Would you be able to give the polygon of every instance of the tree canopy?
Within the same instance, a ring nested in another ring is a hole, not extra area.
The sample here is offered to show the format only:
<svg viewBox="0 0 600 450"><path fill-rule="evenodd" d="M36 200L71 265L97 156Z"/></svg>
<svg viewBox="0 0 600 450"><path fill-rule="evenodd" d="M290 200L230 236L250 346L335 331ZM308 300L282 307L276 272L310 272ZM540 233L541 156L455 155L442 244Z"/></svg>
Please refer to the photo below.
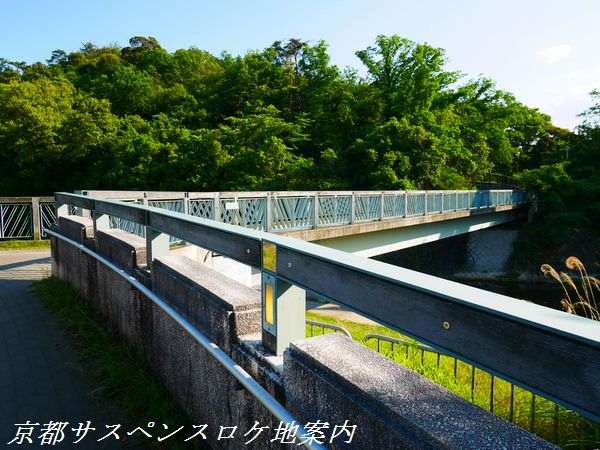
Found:
<svg viewBox="0 0 600 450"><path fill-rule="evenodd" d="M2 150L0 190L4 195L48 194L58 190L87 189L249 190L272 189L467 188L478 182L565 162L567 144L576 149L572 132L555 127L547 115L525 105L484 77L470 80L447 68L445 50L396 36L381 36L368 48L355 52L363 68L342 70L331 63L325 42L308 43L298 39L279 41L266 49L235 56L226 53L216 56L197 48L166 51L154 37L134 36L125 47L85 44L76 52L53 51L46 63L28 64L0 59L0 146ZM589 112L584 139L597 146L599 133Z"/></svg>

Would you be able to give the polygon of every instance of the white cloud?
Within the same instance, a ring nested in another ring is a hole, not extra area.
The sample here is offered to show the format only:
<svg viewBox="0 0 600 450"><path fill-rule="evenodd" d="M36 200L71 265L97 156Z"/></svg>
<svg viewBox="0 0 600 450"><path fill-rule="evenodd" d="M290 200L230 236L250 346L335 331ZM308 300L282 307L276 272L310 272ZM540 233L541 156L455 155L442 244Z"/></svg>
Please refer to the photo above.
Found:
<svg viewBox="0 0 600 450"><path fill-rule="evenodd" d="M572 48L569 44L561 44L546 48L542 50L538 51L537 56L544 62L548 64L552 64L557 63L565 59L571 54Z"/></svg>

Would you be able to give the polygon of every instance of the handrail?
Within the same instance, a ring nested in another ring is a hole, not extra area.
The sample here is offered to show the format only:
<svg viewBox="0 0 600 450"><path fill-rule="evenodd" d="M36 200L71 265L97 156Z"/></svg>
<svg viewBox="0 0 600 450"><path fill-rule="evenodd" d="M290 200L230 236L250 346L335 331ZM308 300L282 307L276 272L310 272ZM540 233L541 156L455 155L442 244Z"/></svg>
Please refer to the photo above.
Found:
<svg viewBox="0 0 600 450"><path fill-rule="evenodd" d="M312 327L317 326L322 328L325 329L325 328L333 330L337 332L339 331L339 332L352 339L352 336L350 332L345 328L341 326L336 325L307 319L305 323L309 325Z"/></svg>
<svg viewBox="0 0 600 450"><path fill-rule="evenodd" d="M428 345L423 344L419 343L415 343L402 339L374 333L369 333L364 337L364 341L367 342L372 339L376 339L380 341L384 341L395 344L406 346L413 347L417 349L435 353L442 355L447 355L447 354Z"/></svg>
<svg viewBox="0 0 600 450"><path fill-rule="evenodd" d="M70 204L123 217L252 266L261 268L281 280L327 298L375 321L545 397L597 420L600 416L600 335L600 325L594 321L505 296L296 239L155 208L57 192L57 203ZM261 254L267 244L276 248L275 264L268 268L263 265Z"/></svg>
<svg viewBox="0 0 600 450"><path fill-rule="evenodd" d="M296 421L293 415L287 410L257 382L249 374L221 349L161 298L134 277L105 258L85 246L74 241L55 231L47 230L49 235L64 241L91 256L121 277L149 299L179 325L199 344L212 356L266 408L278 419L287 423L299 423L299 436L306 435L304 428L300 422ZM325 450L325 447L315 442L306 442L302 444L307 448L313 450Z"/></svg>

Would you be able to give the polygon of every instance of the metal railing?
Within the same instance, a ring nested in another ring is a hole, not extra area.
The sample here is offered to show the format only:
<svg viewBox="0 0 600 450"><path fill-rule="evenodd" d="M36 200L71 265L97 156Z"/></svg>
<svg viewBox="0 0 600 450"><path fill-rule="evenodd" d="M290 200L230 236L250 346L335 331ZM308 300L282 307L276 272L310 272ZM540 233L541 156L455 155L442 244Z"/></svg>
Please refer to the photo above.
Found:
<svg viewBox="0 0 600 450"><path fill-rule="evenodd" d="M512 190L464 191L379 191L237 192L207 193L181 192L177 193L110 191L82 191L83 194L95 197L125 200L185 213L195 216L263 231L276 232L286 232L345 225L362 222L370 222L462 211L477 211L482 209L521 205L528 200L525 192Z"/></svg>
<svg viewBox="0 0 600 450"><path fill-rule="evenodd" d="M53 197L0 197L0 240L11 239L39 239L46 237L45 230L56 222L56 214Z"/></svg>
<svg viewBox="0 0 600 450"><path fill-rule="evenodd" d="M438 214L456 211L470 211L523 204L527 199L525 192L508 190L491 190L487 191L370 191L360 192L338 191L308 192L248 192L216 193L112 191L79 191L85 195L151 206L257 230L276 232L288 232L360 223ZM53 197L0 197L0 239L38 239L46 237L44 230L57 221ZM111 226L144 237L144 227L122 218L112 217ZM76 208L70 212L79 213Z"/></svg>
<svg viewBox="0 0 600 450"><path fill-rule="evenodd" d="M376 351L379 353L385 353L384 349L380 342L386 342L390 344L388 350L393 356L397 348L404 349L405 353L405 358L408 359L411 351L420 353L420 362L421 366L425 366L425 353L430 353L435 355L435 360L436 368L439 370L442 356L448 358L452 361L454 382L458 381L458 366L459 360L455 357L442 351L427 345L403 339L377 334L369 334L364 337L364 342L368 344L372 340L376 340ZM478 369L475 365L468 365L470 374L470 402L475 404L476 380L476 373ZM514 422L515 404L515 385L509 382L510 388L508 421ZM488 410L493 413L495 404L494 386L496 377L492 374L489 374L490 377ZM530 410L530 416L529 431L535 432L536 414L535 401L536 397L536 393L531 393L531 401L533 406ZM558 442L558 404L554 404L554 409L555 413L553 417L554 422L553 427L555 431L554 442Z"/></svg>
<svg viewBox="0 0 600 450"><path fill-rule="evenodd" d="M151 301L161 310L170 317L180 326L206 351L214 358L256 399L280 421L290 424L298 423L297 438L307 434L301 423L264 388L246 371L240 366L236 362L164 300L131 275L94 251L52 230L48 230L47 234L64 241L77 248L82 252L92 257L121 277ZM325 450L326 447L317 442L307 440L299 444L310 450Z"/></svg>
<svg viewBox="0 0 600 450"><path fill-rule="evenodd" d="M328 323L317 321L307 319L305 322L309 326L310 332L310 337L314 336L314 328L316 327L321 329L322 334L324 334L326 329L331 330L335 333L340 333L350 338L352 338L351 334L348 330L343 327L336 325Z"/></svg>
<svg viewBox="0 0 600 450"><path fill-rule="evenodd" d="M595 420L600 418L600 328L594 321L523 301L295 239L152 207L58 192L56 198L60 214L68 214L68 204L90 211L97 227L106 224L105 217L114 216L140 224L146 228L147 256L150 269L153 258L168 251L168 236L174 236L185 241L262 270L263 345L279 352L292 340L305 338L305 314L289 313L296 303L288 301L298 290L306 290L331 300L381 324L551 400Z"/></svg>

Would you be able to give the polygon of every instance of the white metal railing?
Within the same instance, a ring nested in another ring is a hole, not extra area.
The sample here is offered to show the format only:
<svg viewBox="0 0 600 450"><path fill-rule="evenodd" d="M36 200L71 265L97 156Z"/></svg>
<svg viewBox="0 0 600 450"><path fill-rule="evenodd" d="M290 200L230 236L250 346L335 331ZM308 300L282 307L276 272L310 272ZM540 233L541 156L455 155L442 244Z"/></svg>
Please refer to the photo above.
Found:
<svg viewBox="0 0 600 450"><path fill-rule="evenodd" d="M466 191L336 191L282 192L233 192L211 193L178 192L166 193L157 192L81 191L85 194L99 198L125 200L185 213L195 216L263 231L286 232L345 225L361 222L371 222L462 211L521 205L528 200L525 192L513 190L470 190Z"/></svg>
<svg viewBox="0 0 600 450"><path fill-rule="evenodd" d="M278 232L287 232L351 224L438 214L459 211L475 210L523 204L528 199L524 192L512 190L487 190L483 191L357 191L287 192L235 192L213 193L119 191L80 191L85 195L146 205L263 231ZM45 237L45 229L57 222L53 197L0 197L0 239L39 239ZM114 216L110 225L144 237L144 229L140 225ZM70 212L79 212L76 207Z"/></svg>

